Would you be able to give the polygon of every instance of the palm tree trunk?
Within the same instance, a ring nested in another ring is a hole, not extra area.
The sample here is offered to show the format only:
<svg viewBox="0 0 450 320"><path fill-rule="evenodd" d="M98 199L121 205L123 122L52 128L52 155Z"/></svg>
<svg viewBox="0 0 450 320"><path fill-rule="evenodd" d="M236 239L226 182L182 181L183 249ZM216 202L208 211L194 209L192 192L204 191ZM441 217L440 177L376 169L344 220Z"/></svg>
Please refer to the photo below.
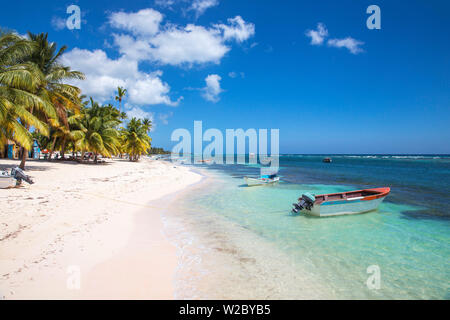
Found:
<svg viewBox="0 0 450 320"><path fill-rule="evenodd" d="M20 169L25 170L25 164L27 157L28 151L27 149L22 147L22 151L21 162L19 166Z"/></svg>
<svg viewBox="0 0 450 320"><path fill-rule="evenodd" d="M19 166L20 169L25 170L25 163L27 158L28 150L26 148L22 148L23 153L22 154L21 162ZM30 111L30 112L32 115L34 110L33 106L31 106ZM29 131L30 127L28 124L26 127L27 131Z"/></svg>
<svg viewBox="0 0 450 320"><path fill-rule="evenodd" d="M25 170L25 165L28 153L28 151L25 147L21 147L20 149L22 153L21 156L21 162L19 166L20 169ZM29 127L27 127L27 130L29 130Z"/></svg>
<svg viewBox="0 0 450 320"><path fill-rule="evenodd" d="M54 152L54 149L57 137L55 136L53 141L50 153L49 160L51 160L53 152Z"/></svg>
<svg viewBox="0 0 450 320"><path fill-rule="evenodd" d="M65 152L66 142L66 136L64 136L63 139L61 148L62 160L65 160L65 155L64 157Z"/></svg>

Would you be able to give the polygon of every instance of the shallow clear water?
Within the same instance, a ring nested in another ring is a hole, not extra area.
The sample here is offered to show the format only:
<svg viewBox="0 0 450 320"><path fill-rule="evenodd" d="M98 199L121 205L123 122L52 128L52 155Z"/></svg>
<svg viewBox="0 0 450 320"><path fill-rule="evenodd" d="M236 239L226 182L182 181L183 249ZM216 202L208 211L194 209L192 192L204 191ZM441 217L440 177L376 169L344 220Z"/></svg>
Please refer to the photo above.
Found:
<svg viewBox="0 0 450 320"><path fill-rule="evenodd" d="M318 156L283 156L280 161L282 182L272 186L244 187L242 176L250 174L258 174L258 167L242 165L217 165L203 166L215 179L183 195L168 211L166 217L172 239L179 244L182 257L178 275L178 298L336 298L387 299L391 298L450 299L450 230L448 204L449 158L368 158L348 156L333 157L333 164L323 164ZM329 193L376 186L390 186L393 190L378 211L359 215L324 218L290 215L291 203L304 192ZM366 269L374 264L380 268L381 289L369 289L366 283L369 276Z"/></svg>

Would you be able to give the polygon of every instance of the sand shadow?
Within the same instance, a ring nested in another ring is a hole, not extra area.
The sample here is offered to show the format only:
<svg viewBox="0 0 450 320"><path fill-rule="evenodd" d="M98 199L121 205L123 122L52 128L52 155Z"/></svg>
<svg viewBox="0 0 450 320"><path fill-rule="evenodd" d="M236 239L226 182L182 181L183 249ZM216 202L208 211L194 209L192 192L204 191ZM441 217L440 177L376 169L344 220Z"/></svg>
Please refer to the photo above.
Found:
<svg viewBox="0 0 450 320"><path fill-rule="evenodd" d="M52 164L57 164L70 166L77 165L96 165L101 166L110 165L113 163L111 162L96 163L92 161L90 162L83 162L81 163L77 161L71 160L54 160L50 161L46 160L38 160L28 159L25 165L25 171L46 171L55 169L49 166L38 165L43 163ZM9 172L13 168L20 166L20 161L16 160L4 159L4 160L13 162L11 163L2 163L0 159L0 170Z"/></svg>
<svg viewBox="0 0 450 320"><path fill-rule="evenodd" d="M53 168L46 166L32 165L26 164L25 167L25 171L43 171L52 170ZM10 172L11 169L19 166L20 162L16 163L18 164L0 164L0 171L5 171Z"/></svg>

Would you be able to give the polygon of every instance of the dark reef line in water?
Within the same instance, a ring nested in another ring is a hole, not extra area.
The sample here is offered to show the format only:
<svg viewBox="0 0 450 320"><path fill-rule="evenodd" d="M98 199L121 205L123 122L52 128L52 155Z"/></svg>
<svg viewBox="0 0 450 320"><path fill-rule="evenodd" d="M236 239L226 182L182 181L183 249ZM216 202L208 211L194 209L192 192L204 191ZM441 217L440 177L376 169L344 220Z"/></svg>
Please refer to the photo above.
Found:
<svg viewBox="0 0 450 320"><path fill-rule="evenodd" d="M279 187L293 187L297 184L303 185L312 184L339 185L357 189L385 186L391 187L391 193L385 201L401 204L412 205L418 209L402 212L407 219L440 219L446 221L450 220L450 198L447 193L450 189L450 155L334 155L332 163L323 163L321 160L324 155L281 155L279 174L282 180ZM247 175L259 175L259 165L235 164L231 165L221 164L203 164L200 166L227 173L238 180Z"/></svg>

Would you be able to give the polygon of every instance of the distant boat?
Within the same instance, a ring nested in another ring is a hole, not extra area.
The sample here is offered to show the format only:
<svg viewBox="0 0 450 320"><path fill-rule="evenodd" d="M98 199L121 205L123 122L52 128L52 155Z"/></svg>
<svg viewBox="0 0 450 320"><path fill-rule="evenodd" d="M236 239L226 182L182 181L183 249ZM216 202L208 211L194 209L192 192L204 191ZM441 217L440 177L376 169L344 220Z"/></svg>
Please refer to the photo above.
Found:
<svg viewBox="0 0 450 320"><path fill-rule="evenodd" d="M272 175L262 175L258 178L244 177L244 179L247 185L250 186L256 186L260 185L271 184L279 181L279 177L275 174L270 174Z"/></svg>
<svg viewBox="0 0 450 320"><path fill-rule="evenodd" d="M332 159L328 157L324 158L322 161L325 163L331 163L332 161Z"/></svg>
<svg viewBox="0 0 450 320"><path fill-rule="evenodd" d="M298 203L293 204L293 212L295 213L302 212L310 215L322 217L327 216L331 216L362 213L371 211L377 209L379 205L390 192L390 187L384 187L382 188L376 188L337 193L317 195L317 196L307 193L302 195L302 197L298 199Z"/></svg>

